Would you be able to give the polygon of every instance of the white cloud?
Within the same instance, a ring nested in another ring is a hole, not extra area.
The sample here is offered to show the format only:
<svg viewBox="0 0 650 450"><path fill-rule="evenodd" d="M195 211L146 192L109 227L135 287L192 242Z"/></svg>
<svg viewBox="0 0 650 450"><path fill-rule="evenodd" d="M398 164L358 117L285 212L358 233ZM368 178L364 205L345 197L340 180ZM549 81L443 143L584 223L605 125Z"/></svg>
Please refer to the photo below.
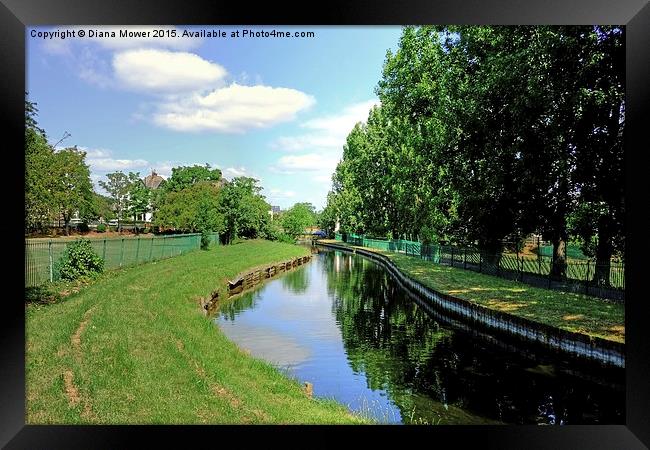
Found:
<svg viewBox="0 0 650 450"><path fill-rule="evenodd" d="M292 152L301 151L307 149L311 149L309 150L337 147L342 141L336 136L311 134L309 135L287 137L280 137L271 144L272 148L288 152Z"/></svg>
<svg viewBox="0 0 650 450"><path fill-rule="evenodd" d="M289 173L305 171L317 171L322 172L333 171L338 162L338 159L330 156L325 157L321 154L311 153L310 154L298 155L287 155L280 158L275 166L276 169L281 172Z"/></svg>
<svg viewBox="0 0 650 450"><path fill-rule="evenodd" d="M332 174L330 173L331 174L326 174L314 175L313 180L319 183L325 184L329 185L329 184L332 180Z"/></svg>
<svg viewBox="0 0 650 450"><path fill-rule="evenodd" d="M230 133L240 133L252 128L262 128L293 119L297 112L311 107L315 102L313 97L297 90L287 88L263 86L245 86L234 83L229 86L214 90L206 95L194 94L190 98L170 100L160 105L160 111L154 115L154 122L161 126L179 131L212 131Z"/></svg>
<svg viewBox="0 0 650 450"><path fill-rule="evenodd" d="M296 197L296 192L291 190L284 190L276 188L271 188L268 193L267 197L272 200L291 199Z"/></svg>
<svg viewBox="0 0 650 450"><path fill-rule="evenodd" d="M86 161L92 172L107 172L120 170L125 171L129 170L146 168L149 164L145 159L117 159L112 157L112 153L110 150L102 149L95 149L83 147L78 148L86 153Z"/></svg>
<svg viewBox="0 0 650 450"><path fill-rule="evenodd" d="M289 152L294 152L302 150L341 151L347 136L357 122L365 122L372 107L378 103L375 99L362 102L346 106L339 114L328 115L316 118L305 122L301 127L313 130L311 133L295 136L285 136L279 138L271 144L271 147L277 149Z"/></svg>
<svg viewBox="0 0 650 450"><path fill-rule="evenodd" d="M251 176L249 172L243 167L228 167L230 168L222 169L222 176L227 179L231 179L236 177L247 176Z"/></svg>
<svg viewBox="0 0 650 450"><path fill-rule="evenodd" d="M310 120L303 124L304 127L325 132L329 135L338 136L346 136L357 122L366 122L370 109L379 103L375 100L369 100L367 101L350 105L344 108L342 112L338 114L322 117Z"/></svg>
<svg viewBox="0 0 650 450"><path fill-rule="evenodd" d="M138 49L120 52L115 54L113 60L113 67L116 80L123 86L134 89L162 92L194 91L217 86L222 82L227 73L223 67L215 63L208 61L193 53L148 49Z"/></svg>
<svg viewBox="0 0 650 450"><path fill-rule="evenodd" d="M91 159L87 160L90 167L95 170L111 171L115 170L126 170L145 167L149 164L146 160L138 159L133 160L129 159L98 158L100 159Z"/></svg>

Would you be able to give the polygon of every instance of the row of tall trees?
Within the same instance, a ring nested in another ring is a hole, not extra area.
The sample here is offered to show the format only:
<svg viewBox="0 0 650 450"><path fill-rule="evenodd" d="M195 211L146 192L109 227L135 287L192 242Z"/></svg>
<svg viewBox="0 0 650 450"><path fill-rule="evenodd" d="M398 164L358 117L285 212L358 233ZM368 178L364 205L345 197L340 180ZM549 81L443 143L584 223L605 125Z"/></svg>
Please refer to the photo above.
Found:
<svg viewBox="0 0 650 450"><path fill-rule="evenodd" d="M575 240L582 244L583 251L597 259L596 281L607 285L610 259L615 253L622 254L624 246L623 138L625 109L625 66L624 29L611 26L506 26L405 27L396 53L388 52L376 91L382 105L371 110L366 124L357 124L348 136L323 216L332 228L338 218L342 230L397 238L406 236L432 242L440 241L476 245L495 258L501 253L504 239L516 240L536 231L553 243L553 273L560 276L566 268L566 241Z"/></svg>

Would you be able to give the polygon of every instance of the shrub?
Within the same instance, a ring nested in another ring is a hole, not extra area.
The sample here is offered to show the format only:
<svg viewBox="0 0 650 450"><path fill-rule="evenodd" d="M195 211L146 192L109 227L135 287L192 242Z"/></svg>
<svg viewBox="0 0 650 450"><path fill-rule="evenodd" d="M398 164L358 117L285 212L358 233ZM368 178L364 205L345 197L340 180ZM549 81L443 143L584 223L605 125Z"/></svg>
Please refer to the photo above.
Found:
<svg viewBox="0 0 650 450"><path fill-rule="evenodd" d="M144 235L145 234L147 234L151 233L151 229L149 227L145 227L143 230Z"/></svg>
<svg viewBox="0 0 650 450"><path fill-rule="evenodd" d="M205 230L201 232L201 236L200 247L203 250L207 250L210 244L211 240L211 236L209 231Z"/></svg>
<svg viewBox="0 0 650 450"><path fill-rule="evenodd" d="M89 226L87 222L81 222L78 226L78 230L81 232L85 233L89 232Z"/></svg>
<svg viewBox="0 0 650 450"><path fill-rule="evenodd" d="M291 236L285 233L280 233L277 237L276 241L286 243L291 243L291 244L295 243L295 239Z"/></svg>
<svg viewBox="0 0 650 450"><path fill-rule="evenodd" d="M81 239L67 245L59 260L57 266L61 279L66 280L75 280L82 277L93 277L103 272L104 266L104 261L94 250L89 240L85 239Z"/></svg>
<svg viewBox="0 0 650 450"><path fill-rule="evenodd" d="M96 229L97 232L102 233L106 232L107 228L105 224L99 224Z"/></svg>

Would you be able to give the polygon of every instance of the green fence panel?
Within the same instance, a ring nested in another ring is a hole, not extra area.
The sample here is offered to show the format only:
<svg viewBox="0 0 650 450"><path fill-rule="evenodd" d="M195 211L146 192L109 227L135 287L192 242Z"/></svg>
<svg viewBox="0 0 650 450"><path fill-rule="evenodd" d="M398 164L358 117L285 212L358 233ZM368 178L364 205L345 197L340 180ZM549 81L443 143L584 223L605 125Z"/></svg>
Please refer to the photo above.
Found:
<svg viewBox="0 0 650 450"><path fill-rule="evenodd" d="M345 235L341 233L335 233L335 239L353 245L393 252L400 252L422 258L438 264L444 264L467 269L490 273L511 278L514 271L520 281L525 274L547 277L551 283L552 247L541 247L537 256L532 256L520 254L502 254L499 258L481 253L478 249L452 246L445 246L430 244L423 244L419 242L402 239L389 240L385 239L370 238L352 233ZM567 251L568 259L563 279L570 283L583 282L587 285L594 286L595 282L594 277L597 269L594 261L587 259L577 247L568 246ZM603 287L621 290L625 288L625 276L624 263L611 261L610 266L602 269L609 271L609 285ZM498 266L493 263L498 260Z"/></svg>
<svg viewBox="0 0 650 450"><path fill-rule="evenodd" d="M191 234L147 237L121 238L89 239L93 248L104 260L106 269L111 269L130 266L174 256L177 256L200 247L200 234L193 233ZM67 245L75 241L67 241L28 239L25 243L25 286L36 286L47 282L58 281L60 277L57 267L60 259ZM219 238L217 233L211 233L211 241L218 245Z"/></svg>

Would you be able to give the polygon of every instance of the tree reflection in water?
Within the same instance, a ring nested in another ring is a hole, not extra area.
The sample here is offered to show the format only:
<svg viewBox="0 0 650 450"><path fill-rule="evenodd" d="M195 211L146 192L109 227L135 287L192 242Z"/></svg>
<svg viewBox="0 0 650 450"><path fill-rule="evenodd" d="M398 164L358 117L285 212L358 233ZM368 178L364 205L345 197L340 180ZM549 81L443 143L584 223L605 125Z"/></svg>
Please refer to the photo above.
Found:
<svg viewBox="0 0 650 450"><path fill-rule="evenodd" d="M218 318L233 340L240 339L243 345L269 361L292 361L291 374L300 380L312 382L315 395L333 398L381 421L434 424L483 424L487 423L568 424L624 423L624 370L603 368L573 360L564 361L540 354L533 348L512 347L504 348L468 330L448 325L445 313L433 316L404 292L383 268L360 256L327 250L316 254L312 262L265 283L253 292L223 303Z"/></svg>
<svg viewBox="0 0 650 450"><path fill-rule="evenodd" d="M623 385L610 392L600 386L570 377L565 371L552 365L524 359L515 354L491 348L467 335L441 326L398 286L385 270L367 259L338 252L332 252L323 260L328 276L328 290L333 299L333 312L340 327L347 356L354 371L365 374L369 388L386 390L399 409L404 423L475 423L495 421L509 423L565 424L575 423L623 423Z"/></svg>

